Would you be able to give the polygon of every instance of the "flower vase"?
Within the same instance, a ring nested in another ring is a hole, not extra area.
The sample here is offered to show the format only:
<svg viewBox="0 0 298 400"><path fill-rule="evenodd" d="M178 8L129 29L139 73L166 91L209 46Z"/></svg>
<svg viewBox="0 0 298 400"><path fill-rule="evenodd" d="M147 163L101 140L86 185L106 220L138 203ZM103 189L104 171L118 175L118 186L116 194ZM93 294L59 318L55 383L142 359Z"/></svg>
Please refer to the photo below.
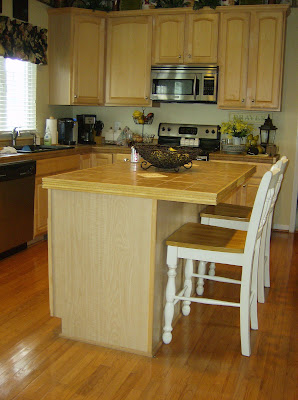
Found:
<svg viewBox="0 0 298 400"><path fill-rule="evenodd" d="M233 144L236 145L240 145L241 143L241 138L239 137L233 137Z"/></svg>

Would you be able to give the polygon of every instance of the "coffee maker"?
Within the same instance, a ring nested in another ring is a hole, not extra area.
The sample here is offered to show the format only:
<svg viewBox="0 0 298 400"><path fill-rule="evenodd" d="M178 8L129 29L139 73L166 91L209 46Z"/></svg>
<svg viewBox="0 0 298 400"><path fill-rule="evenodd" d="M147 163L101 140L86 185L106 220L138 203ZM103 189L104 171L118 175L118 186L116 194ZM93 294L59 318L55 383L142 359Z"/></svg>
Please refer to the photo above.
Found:
<svg viewBox="0 0 298 400"><path fill-rule="evenodd" d="M74 118L62 118L57 120L58 139L58 143L60 144L67 145L76 145L78 141L78 124L76 119Z"/></svg>
<svg viewBox="0 0 298 400"><path fill-rule="evenodd" d="M96 115L91 115L86 114L82 115L77 115L78 127L78 143L83 144L95 144L94 137L96 121Z"/></svg>

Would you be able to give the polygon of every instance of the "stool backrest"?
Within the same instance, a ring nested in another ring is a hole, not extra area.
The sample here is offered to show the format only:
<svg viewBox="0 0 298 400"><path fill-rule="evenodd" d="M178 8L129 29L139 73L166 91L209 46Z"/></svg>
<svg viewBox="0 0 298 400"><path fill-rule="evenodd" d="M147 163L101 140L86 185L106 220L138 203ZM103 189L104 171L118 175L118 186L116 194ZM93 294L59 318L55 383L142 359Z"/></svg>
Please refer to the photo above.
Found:
<svg viewBox="0 0 298 400"><path fill-rule="evenodd" d="M252 257L257 239L260 238L271 208L275 193L276 186L280 175L280 169L276 165L271 170L265 173L260 183L254 203L254 204L247 233L245 248L244 252L247 253L247 256Z"/></svg>
<svg viewBox="0 0 298 400"><path fill-rule="evenodd" d="M276 167L280 169L280 172L278 182L277 181L274 197L271 208L269 212L273 212L278 195L280 191L281 186L284 176L285 171L287 167L289 161L286 156L282 156L280 160L276 162L271 169L271 170Z"/></svg>

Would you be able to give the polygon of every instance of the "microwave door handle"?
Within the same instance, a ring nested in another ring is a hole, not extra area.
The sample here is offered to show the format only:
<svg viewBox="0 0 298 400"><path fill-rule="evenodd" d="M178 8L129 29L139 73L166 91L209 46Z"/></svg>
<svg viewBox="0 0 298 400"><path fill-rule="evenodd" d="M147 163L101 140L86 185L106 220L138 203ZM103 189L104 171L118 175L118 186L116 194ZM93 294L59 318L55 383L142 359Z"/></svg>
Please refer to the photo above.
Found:
<svg viewBox="0 0 298 400"><path fill-rule="evenodd" d="M193 89L194 98L196 101L196 88L197 80L197 76L196 75L194 76Z"/></svg>

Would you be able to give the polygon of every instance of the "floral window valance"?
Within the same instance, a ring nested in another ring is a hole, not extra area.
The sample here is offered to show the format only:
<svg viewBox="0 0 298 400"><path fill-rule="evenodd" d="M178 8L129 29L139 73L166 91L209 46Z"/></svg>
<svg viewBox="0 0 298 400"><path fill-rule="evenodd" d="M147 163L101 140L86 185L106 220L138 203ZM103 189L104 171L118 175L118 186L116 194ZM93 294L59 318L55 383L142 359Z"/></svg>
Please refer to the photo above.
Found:
<svg viewBox="0 0 298 400"><path fill-rule="evenodd" d="M0 16L0 55L9 58L17 59L25 61L29 61L35 64L47 64L47 29L40 28L29 23L13 20L8 17Z"/></svg>

